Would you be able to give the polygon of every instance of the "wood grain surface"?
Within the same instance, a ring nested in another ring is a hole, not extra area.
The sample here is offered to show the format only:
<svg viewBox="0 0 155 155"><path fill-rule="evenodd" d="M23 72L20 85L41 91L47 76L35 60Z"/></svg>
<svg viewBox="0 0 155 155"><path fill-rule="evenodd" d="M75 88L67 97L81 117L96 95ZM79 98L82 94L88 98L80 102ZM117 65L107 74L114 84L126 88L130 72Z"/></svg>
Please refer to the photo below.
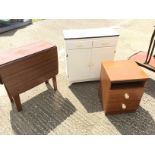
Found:
<svg viewBox="0 0 155 155"><path fill-rule="evenodd" d="M113 82L126 81L136 81L147 80L148 78L148 77L144 71L133 61L129 60L121 60L119 61L103 61L102 64L104 67L107 73L109 78L111 79L109 80Z"/></svg>
<svg viewBox="0 0 155 155"><path fill-rule="evenodd" d="M144 71L141 70L137 64L131 61L114 61L116 62L111 61L107 61L102 63L101 68L101 100L104 108L105 114L117 113L132 112L136 111L139 105L142 96L144 91L144 87L145 83L148 78Z"/></svg>
<svg viewBox="0 0 155 155"><path fill-rule="evenodd" d="M50 78L53 78L54 89L56 90L57 89L56 80L56 76L58 73L58 64L57 47L52 45L52 44L44 42L37 42L37 43L29 45L19 48L12 50L11 50L5 54L1 55L0 64L0 72L2 83L4 83L11 101L12 101L12 97L16 103L18 111L22 110L21 109L20 103L19 94L24 92L44 82L46 82L47 83ZM8 58L9 53L11 53L11 54Z"/></svg>

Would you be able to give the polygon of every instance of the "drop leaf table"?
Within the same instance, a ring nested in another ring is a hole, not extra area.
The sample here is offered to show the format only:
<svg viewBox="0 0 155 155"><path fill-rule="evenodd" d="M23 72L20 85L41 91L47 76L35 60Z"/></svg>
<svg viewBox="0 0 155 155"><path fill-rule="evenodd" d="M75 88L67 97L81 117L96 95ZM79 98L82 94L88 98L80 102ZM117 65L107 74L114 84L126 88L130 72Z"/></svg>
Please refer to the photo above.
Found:
<svg viewBox="0 0 155 155"><path fill-rule="evenodd" d="M22 111L22 107L19 95L24 92L44 82L47 83L50 78L52 78L54 87L54 90L57 90L56 76L58 73L58 64L57 47L53 45L50 43L44 41L40 41L25 46L13 49L8 50L0 53L0 83L4 85L8 94L10 101L15 103L18 111Z"/></svg>

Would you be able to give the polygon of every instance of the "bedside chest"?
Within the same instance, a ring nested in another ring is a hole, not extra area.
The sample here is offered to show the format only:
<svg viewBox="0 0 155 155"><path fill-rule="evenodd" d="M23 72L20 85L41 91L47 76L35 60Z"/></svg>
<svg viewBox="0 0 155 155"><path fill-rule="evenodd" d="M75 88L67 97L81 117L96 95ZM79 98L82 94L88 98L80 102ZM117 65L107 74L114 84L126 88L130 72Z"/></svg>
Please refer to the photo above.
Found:
<svg viewBox="0 0 155 155"><path fill-rule="evenodd" d="M64 36L66 48L67 69L67 73L69 82L71 84L77 82L89 81L94 80L99 80L100 74L100 68L102 60L113 60L114 58L115 50L117 42L119 35L114 29L110 28L97 28L95 29L65 30L64 32Z"/></svg>
<svg viewBox="0 0 155 155"><path fill-rule="evenodd" d="M104 61L101 66L101 100L104 108L105 114L116 113L132 112L136 111L139 105L142 96L144 91L144 85L148 77L145 73L135 62L127 60L123 61Z"/></svg>

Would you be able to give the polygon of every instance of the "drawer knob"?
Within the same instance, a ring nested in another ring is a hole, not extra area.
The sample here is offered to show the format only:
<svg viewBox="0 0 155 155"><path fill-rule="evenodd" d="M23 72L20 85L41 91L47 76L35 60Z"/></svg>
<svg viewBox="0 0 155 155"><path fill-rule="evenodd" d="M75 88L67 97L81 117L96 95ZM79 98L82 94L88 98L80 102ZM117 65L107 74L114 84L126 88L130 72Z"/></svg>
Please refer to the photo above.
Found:
<svg viewBox="0 0 155 155"><path fill-rule="evenodd" d="M126 105L124 104L122 104L122 109L126 109Z"/></svg>
<svg viewBox="0 0 155 155"><path fill-rule="evenodd" d="M129 94L127 93L124 94L125 99L129 99Z"/></svg>

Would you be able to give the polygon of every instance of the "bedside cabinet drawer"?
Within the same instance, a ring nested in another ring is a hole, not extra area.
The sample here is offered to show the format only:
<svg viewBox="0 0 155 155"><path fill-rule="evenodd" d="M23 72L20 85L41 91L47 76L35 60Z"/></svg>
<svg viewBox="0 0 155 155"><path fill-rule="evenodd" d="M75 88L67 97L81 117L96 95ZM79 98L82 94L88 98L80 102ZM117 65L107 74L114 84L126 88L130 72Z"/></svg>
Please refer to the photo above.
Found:
<svg viewBox="0 0 155 155"><path fill-rule="evenodd" d="M116 46L116 45L118 38L119 37L105 37L103 38L99 38L93 39L93 47L99 48L100 47L107 47Z"/></svg>
<svg viewBox="0 0 155 155"><path fill-rule="evenodd" d="M135 100L140 100L142 96L144 89L143 87L140 87L136 88L127 88L115 90L111 90L109 91L110 99L109 97L109 102L115 102L116 100L116 99L120 101L124 101L122 102L126 101Z"/></svg>
<svg viewBox="0 0 155 155"><path fill-rule="evenodd" d="M135 112L137 109L139 105L138 103L141 101L137 100L139 101L134 100L130 100L130 102L126 103L127 102L118 101L114 103L109 102L108 106L107 104L104 110L106 114L115 113L122 113L131 112Z"/></svg>
<svg viewBox="0 0 155 155"><path fill-rule="evenodd" d="M117 112L121 113L129 111L134 111L138 108L144 89L143 87L138 87L134 88L129 88L119 89L109 90L109 99L108 103L110 104L106 105L105 110L105 111L109 113L112 112L117 113Z"/></svg>
<svg viewBox="0 0 155 155"><path fill-rule="evenodd" d="M83 49L92 48L92 40L88 39L90 40L84 39L85 40L79 39L75 40L67 40L66 43L66 48L69 49Z"/></svg>

